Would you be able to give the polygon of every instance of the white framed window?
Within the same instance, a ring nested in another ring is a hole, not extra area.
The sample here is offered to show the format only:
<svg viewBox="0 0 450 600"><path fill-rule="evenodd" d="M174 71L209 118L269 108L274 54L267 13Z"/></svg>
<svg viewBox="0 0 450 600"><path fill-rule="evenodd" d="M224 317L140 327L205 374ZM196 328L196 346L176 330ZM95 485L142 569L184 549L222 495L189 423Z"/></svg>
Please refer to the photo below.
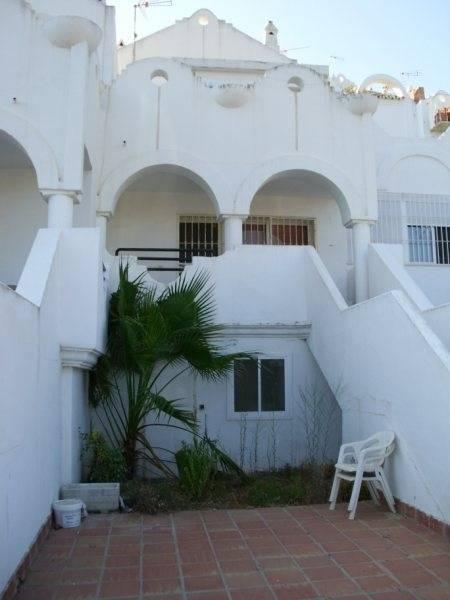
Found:
<svg viewBox="0 0 450 600"><path fill-rule="evenodd" d="M280 245L284 246L289 245L315 245L315 223L314 219L305 219L293 217L260 216L254 215L250 215L243 224L243 243L255 245Z"/></svg>
<svg viewBox="0 0 450 600"><path fill-rule="evenodd" d="M450 264L450 226L422 225L407 225L408 246L409 258L409 263L434 264Z"/></svg>
<svg viewBox="0 0 450 600"><path fill-rule="evenodd" d="M264 356L253 359L240 359L235 361L233 373L230 379L228 398L228 417L232 419L239 419L244 415L248 418L264 418L269 419L290 417L290 390L288 385L291 375L290 359L286 356Z"/></svg>

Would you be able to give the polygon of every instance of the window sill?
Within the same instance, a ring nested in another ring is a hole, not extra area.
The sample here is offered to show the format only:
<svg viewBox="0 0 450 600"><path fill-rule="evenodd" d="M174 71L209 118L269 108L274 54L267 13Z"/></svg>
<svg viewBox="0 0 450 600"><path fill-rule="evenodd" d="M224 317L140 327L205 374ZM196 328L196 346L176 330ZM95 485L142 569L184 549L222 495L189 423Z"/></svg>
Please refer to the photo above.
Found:
<svg viewBox="0 0 450 600"><path fill-rule="evenodd" d="M233 412L227 416L227 421L235 421L239 422L246 421L276 421L293 420L293 415L289 412L262 413L235 413Z"/></svg>

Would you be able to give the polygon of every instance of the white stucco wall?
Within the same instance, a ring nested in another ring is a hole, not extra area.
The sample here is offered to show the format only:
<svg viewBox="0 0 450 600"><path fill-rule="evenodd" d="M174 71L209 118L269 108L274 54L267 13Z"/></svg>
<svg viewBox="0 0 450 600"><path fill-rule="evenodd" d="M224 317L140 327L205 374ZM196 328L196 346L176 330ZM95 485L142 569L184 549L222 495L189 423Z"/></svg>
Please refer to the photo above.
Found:
<svg viewBox="0 0 450 600"><path fill-rule="evenodd" d="M418 129L416 113L416 106L414 102L407 97L399 100L381 99L377 110L374 116L374 122L386 133L390 136L402 138L415 137L418 135Z"/></svg>
<svg viewBox="0 0 450 600"><path fill-rule="evenodd" d="M250 214L292 217L307 219L311 218L315 220L315 247L344 297L347 297L348 287L348 264L347 229L343 227L340 213L335 198L313 187L303 190L304 185L299 182L298 197L274 195L257 194L252 202Z"/></svg>
<svg viewBox="0 0 450 600"><path fill-rule="evenodd" d="M330 279L316 253L311 249L305 249L307 278L306 297L309 317L313 325L308 342L312 352L331 386L339 385L340 393L337 398L343 412L343 441L349 441L366 437L378 430L394 430L398 446L389 466L388 473L395 496L442 521L450 522L450 496L448 487L441 484L449 479L448 461L435 460L436 456L450 455L448 396L450 385L450 354L403 293L398 291L390 292L349 308Z"/></svg>
<svg viewBox="0 0 450 600"><path fill-rule="evenodd" d="M276 63L288 63L292 60L236 29L230 24L218 19L212 12L206 9L197 10L192 16L178 21L173 25L136 42L136 55L137 59L152 57L174 57L210 59L245 60L262 61ZM121 71L132 59L132 44L119 49L119 67ZM204 26L198 21L203 18Z"/></svg>
<svg viewBox="0 0 450 600"><path fill-rule="evenodd" d="M332 387L347 386L344 421L346 440L387 427L395 429L400 442L390 473L397 496L439 518L448 518L449 493L442 489L446 466L434 456L448 455L448 358L439 341L401 295L389 293L349 309L334 286L346 291L346 241L343 221L377 217L376 188L401 193L450 194L449 132L436 139L418 139L414 121L415 108L409 101L381 104L372 136L369 121L351 113L323 77L312 67L297 65L208 13L208 28L199 25L198 14L137 43L138 59L117 76L113 9L93 0L3 0L0 4L0 54L3 68L0 84L0 128L21 144L37 171L0 168L0 281L19 285L20 296L1 286L2 413L7 414L6 433L0 437L0 525L0 556L8 557L0 572L0 590L44 521L61 480L77 476L77 437L73 430L85 424L85 375L75 369L61 377L59 345L66 344L73 364L89 363L75 348L91 353L102 348L105 332L105 296L98 231L81 229L93 226L96 208L111 217L108 246L148 244L148 239L176 240L176 214L185 213L247 214L260 187L280 172L318 173L328 184L329 196L297 195L297 201L278 194L255 199L251 212L288 215L299 198L294 215L317 218L317 247L332 280L304 248L246 247L212 261L198 259L193 265L208 268L216 282L218 319L229 324L270 325L311 322L310 353L302 339L238 337L243 348L255 344L268 352L286 350L295 365L290 398L295 399L295 386L311 379L323 382L321 368ZM116 202L137 172L159 164L189 172L205 193L186 198L129 190L116 208ZM45 25L57 15L74 15L88 19L99 28L99 39L85 62L49 41ZM79 230L35 234L46 222L47 210L37 188L83 192L82 204L75 208L74 223ZM199 388L212 433L229 440L235 452L239 429L234 421L223 425L227 396L225 385ZM406 267L434 305L449 301L448 267ZM227 108L218 102L222 84L250 84L240 108ZM280 463L287 459L290 424L280 423ZM291 77L299 77L304 85L298 96L298 135L296 140L295 96L287 84ZM159 90L150 80L155 70L165 70L169 81ZM372 283L375 295L396 283L384 275ZM447 316L443 307L429 316L430 323ZM122 66L130 58L131 46L120 51ZM74 425L62 436L62 422ZM192 383L186 381L181 389L184 396ZM27 512L30 497L36 505Z"/></svg>
<svg viewBox="0 0 450 600"><path fill-rule="evenodd" d="M0 281L9 284L17 284L24 265L31 248L38 229L45 226L47 221L47 205L38 191L36 183L36 176L32 169L0 169Z"/></svg>
<svg viewBox="0 0 450 600"><path fill-rule="evenodd" d="M286 414L280 417L268 412L258 418L252 413L233 415L232 374L221 383L208 382L189 376L182 377L167 388L166 393L169 398L180 398L183 406L196 409L201 430L206 430L211 438L218 441L221 448L231 455L235 461L248 471L280 468L287 464L296 466L306 459L308 451L304 421L307 417L311 428L314 421L320 440L316 447L331 461L336 458L341 439L341 412L331 391L315 361L305 341L297 337L278 336L255 330L252 334L242 336L239 331L235 336L226 334L222 342L228 351L260 352L261 357L281 358L285 359L285 390ZM172 451L179 450L182 440L189 440L189 435L170 428L150 427L147 434L154 445ZM312 406L316 402L316 411L330 420L325 424L325 417L319 426L312 415ZM301 390L307 396L306 405L301 396ZM168 454L161 452L161 457L170 458Z"/></svg>
<svg viewBox="0 0 450 600"><path fill-rule="evenodd" d="M86 370L101 348L104 334L104 302L98 230L71 229L63 231L46 229L39 231L15 292L0 283L0 313L1 321L0 352L1 374L0 413L7 416L0 422L0 477L3 483L0 489L0 591L4 587L50 513L52 501L58 498L60 483L79 480L80 428L86 429L89 420L86 390ZM70 288L70 281L75 282L76 288Z"/></svg>
<svg viewBox="0 0 450 600"><path fill-rule="evenodd" d="M197 194L193 194L190 190L185 193L150 193L142 190L146 183L140 183L138 191L130 190L123 193L108 227L107 242L108 251L113 254L118 247L158 247L177 248L179 244L178 218L182 215L215 215L214 206L204 191L199 188ZM288 196L274 193L258 193L253 200L250 210L251 215L265 216L294 217L314 220L315 246L342 293L347 296L348 285L347 270L347 231L343 226L338 206L335 199L321 189L310 184L306 185L299 180L297 184L293 184L298 186L298 192ZM176 276L154 272L152 277L167 282ZM154 262L153 266L165 266ZM222 224L220 230L222 234Z"/></svg>
<svg viewBox="0 0 450 600"><path fill-rule="evenodd" d="M427 295L435 306L450 302L450 265L428 265L420 267L408 265L406 269L413 279Z"/></svg>
<svg viewBox="0 0 450 600"><path fill-rule="evenodd" d="M397 192L421 194L449 194L450 190L450 170L436 158L417 155L413 155L401 159L395 166L390 175L388 181L388 191Z"/></svg>
<svg viewBox="0 0 450 600"><path fill-rule="evenodd" d="M113 217L109 223L107 237L107 248L112 255L118 247L162 247L173 248L179 246L178 216L183 215L216 215L214 207L204 192L199 189L197 195L173 193L147 193L143 191L130 191L123 194Z"/></svg>
<svg viewBox="0 0 450 600"><path fill-rule="evenodd" d="M305 302L305 290L302 278L301 265L302 247L286 246L259 246L245 245L226 253L214 259L202 258L194 258L192 265L185 270L188 277L198 269L209 271L211 280L214 284L214 291L217 309L216 318L218 322L228 324L293 324L304 323L308 321Z"/></svg>

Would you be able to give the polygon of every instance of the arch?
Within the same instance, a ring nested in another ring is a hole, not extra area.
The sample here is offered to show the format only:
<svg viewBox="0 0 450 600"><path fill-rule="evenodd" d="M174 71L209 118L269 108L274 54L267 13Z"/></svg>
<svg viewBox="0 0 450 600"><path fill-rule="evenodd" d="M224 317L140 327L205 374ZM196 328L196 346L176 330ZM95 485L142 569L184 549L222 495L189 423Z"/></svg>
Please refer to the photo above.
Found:
<svg viewBox="0 0 450 600"><path fill-rule="evenodd" d="M144 156L134 157L123 163L111 171L104 181L99 194L98 212L114 213L118 200L125 189L138 178L142 171L153 168L163 168L187 177L199 185L207 194L213 203L217 214L229 212L232 196L227 183L218 172L209 165L190 155L178 152L160 151Z"/></svg>
<svg viewBox="0 0 450 600"><path fill-rule="evenodd" d="M309 172L317 175L329 184L335 196L341 215L342 221L344 225L353 219L362 217L361 213L355 209L359 206L357 192L344 174L331 165L313 157L294 155L289 155L272 160L254 169L241 185L236 196L235 212L239 214L249 214L251 203L258 190L265 184L288 172Z"/></svg>
<svg viewBox="0 0 450 600"><path fill-rule="evenodd" d="M450 158L449 153L439 149L431 148L424 144L402 144L391 149L379 165L378 170L378 188L385 191L388 187L389 177L396 166L401 160L412 157L419 157L430 158L440 163L450 171Z"/></svg>
<svg viewBox="0 0 450 600"><path fill-rule="evenodd" d="M17 142L28 156L34 167L36 174L39 189L57 189L60 185L60 170L54 152L39 131L30 123L26 120L6 110L0 110L0 130L2 130Z"/></svg>
<svg viewBox="0 0 450 600"><path fill-rule="evenodd" d="M385 74L373 74L363 80L359 87L360 92L366 91L368 87L372 84L383 84L388 86L394 89L398 89L403 95L406 99L407 95L406 90L401 82L395 78L389 75Z"/></svg>

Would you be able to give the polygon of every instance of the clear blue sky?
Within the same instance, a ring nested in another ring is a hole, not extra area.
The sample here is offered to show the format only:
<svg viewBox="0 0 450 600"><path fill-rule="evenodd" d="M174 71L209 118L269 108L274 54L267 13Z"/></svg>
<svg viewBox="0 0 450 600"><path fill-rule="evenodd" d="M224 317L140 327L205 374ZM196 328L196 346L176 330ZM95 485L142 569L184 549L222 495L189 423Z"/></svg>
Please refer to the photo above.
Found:
<svg viewBox="0 0 450 600"><path fill-rule="evenodd" d="M450 91L450 0L173 0L173 7L150 7L146 12L148 19L138 15L138 37L142 37L167 26L201 8L208 8L217 15L258 40L264 40L264 27L268 19L273 20L279 29L281 49L310 46L307 50L287 52L288 56L302 62L314 64L330 64L330 56L334 55L345 59L335 61L335 72L342 72L350 79L359 84L366 76L375 73L386 73L398 78L406 85L424 85L428 96L439 89ZM132 39L133 5L137 0L108 0L108 4L116 5L118 37L129 43ZM407 79L400 72L411 72L420 70L424 75Z"/></svg>

